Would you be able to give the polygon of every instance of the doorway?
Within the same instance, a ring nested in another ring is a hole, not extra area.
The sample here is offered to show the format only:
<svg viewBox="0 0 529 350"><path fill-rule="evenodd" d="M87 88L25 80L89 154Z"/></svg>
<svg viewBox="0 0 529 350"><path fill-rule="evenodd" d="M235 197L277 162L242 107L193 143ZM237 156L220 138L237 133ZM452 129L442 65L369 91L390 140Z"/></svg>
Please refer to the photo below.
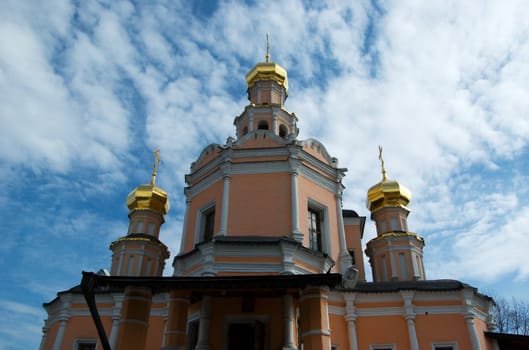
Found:
<svg viewBox="0 0 529 350"><path fill-rule="evenodd" d="M258 321L253 321L251 322L242 322L230 323L228 331L228 350L264 350L265 346L265 327L263 323Z"/></svg>

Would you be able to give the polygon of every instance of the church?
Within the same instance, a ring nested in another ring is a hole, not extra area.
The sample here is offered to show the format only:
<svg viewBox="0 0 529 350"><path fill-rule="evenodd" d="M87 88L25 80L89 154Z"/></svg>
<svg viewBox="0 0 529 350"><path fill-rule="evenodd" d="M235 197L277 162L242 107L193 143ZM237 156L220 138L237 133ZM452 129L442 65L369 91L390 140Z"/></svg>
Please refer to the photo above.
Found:
<svg viewBox="0 0 529 350"><path fill-rule="evenodd" d="M185 209L180 250L172 260L173 275L165 278L162 273L169 256L169 249L158 237L169 207L168 194L155 184L158 174L158 152L150 182L138 186L125 198L129 213L128 232L110 244L112 255L109 272L83 273L81 284L58 294L56 298L44 305L47 315L40 350L150 349L245 350L301 349L306 350L491 350L500 348L490 313L494 301L473 287L457 280L428 280L423 261L424 239L407 226L411 192L399 182L387 177L380 147L381 180L365 191L371 221L342 206L343 178L346 171L317 139L299 140L298 117L284 107L288 94L287 70L272 61L268 52L264 62L257 63L246 75L249 103L234 120L236 135L228 138L225 144L210 144L197 156L185 178ZM378 234L363 245L362 240L366 224ZM369 282L366 278L363 253L367 255L372 275Z"/></svg>

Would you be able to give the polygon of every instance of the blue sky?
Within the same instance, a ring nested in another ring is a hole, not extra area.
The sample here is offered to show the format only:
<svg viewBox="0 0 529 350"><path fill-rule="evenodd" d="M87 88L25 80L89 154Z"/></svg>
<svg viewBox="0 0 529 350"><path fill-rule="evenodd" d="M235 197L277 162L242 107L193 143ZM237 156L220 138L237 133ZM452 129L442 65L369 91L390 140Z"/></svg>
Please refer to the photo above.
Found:
<svg viewBox="0 0 529 350"><path fill-rule="evenodd" d="M80 283L81 270L96 271L110 266L109 243L126 233L128 220L124 199L135 186L148 181L152 167L152 150L160 147L162 160L157 183L169 192L172 206L161 236L173 255L178 252L182 223L184 175L203 147L213 142L221 143L234 134L233 119L247 104L244 75L265 55L265 33L270 33L272 59L289 70L289 96L286 106L299 117L300 138L317 137L346 168L344 206L368 217L364 201L367 189L381 179L376 147L382 144L389 177L397 179L413 192L409 228L426 238L425 259L427 278L458 278L485 293L529 299L529 185L529 21L526 16L527 4L522 1L336 1L322 2L280 1L220 2L198 1L30 1L8 0L0 3L0 198L2 225L0 296L0 349L37 349L45 314L40 304L54 299L55 293ZM365 242L375 236L374 225L369 221L365 231Z"/></svg>

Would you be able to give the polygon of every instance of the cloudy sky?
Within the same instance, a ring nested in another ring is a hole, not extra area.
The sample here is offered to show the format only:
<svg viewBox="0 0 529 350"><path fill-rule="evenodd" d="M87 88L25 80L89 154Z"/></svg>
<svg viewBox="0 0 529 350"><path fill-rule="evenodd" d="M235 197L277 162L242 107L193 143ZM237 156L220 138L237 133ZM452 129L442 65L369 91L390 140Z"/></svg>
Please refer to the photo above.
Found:
<svg viewBox="0 0 529 350"><path fill-rule="evenodd" d="M110 266L109 243L126 233L128 220L124 199L136 185L149 181L153 150L160 147L162 159L157 183L168 191L172 205L160 238L169 246L173 257L178 250L182 223L184 175L203 147L212 142L221 143L234 134L233 119L247 104L244 74L265 57L265 33L270 33L272 59L288 70L290 87L287 108L299 115L300 138L317 137L348 171L344 206L368 217L365 202L366 190L381 179L377 146L382 144L388 175L411 189L409 228L426 238L425 261L427 278L456 278L477 287L484 293L528 299L529 281L529 38L528 4L524 1L328 1L220 1L39 1L3 0L0 5L0 199L2 224L0 251L0 349L37 349L45 314L40 304L54 299L57 291L68 289L81 281L81 270L96 271ZM375 236L372 222L367 223L365 241Z"/></svg>

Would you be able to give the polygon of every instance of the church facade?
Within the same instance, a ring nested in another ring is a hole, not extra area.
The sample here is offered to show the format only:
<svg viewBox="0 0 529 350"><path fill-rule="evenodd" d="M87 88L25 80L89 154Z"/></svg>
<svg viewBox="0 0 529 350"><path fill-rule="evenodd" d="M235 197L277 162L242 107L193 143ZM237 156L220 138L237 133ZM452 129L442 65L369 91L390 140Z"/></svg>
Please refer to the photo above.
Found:
<svg viewBox="0 0 529 350"><path fill-rule="evenodd" d="M47 314L40 350L143 349L201 349L222 350L253 349L422 350L484 350L497 348L495 340L486 334L495 328L489 312L494 301L469 285L453 280L427 280L423 263L424 238L408 229L410 193L401 183L387 178L382 160L382 180L367 191L367 204L378 235L363 246L362 241L366 220L354 211L342 208L343 178L345 171L318 140L298 140L297 116L284 108L288 90L287 72L267 55L265 62L258 63L246 76L249 103L234 121L237 136L228 138L226 143L208 145L192 164L186 177L184 222L180 251L173 259L173 277L161 276L170 251L158 238L169 204L167 193L156 185L157 161L150 183L138 186L125 200L129 210L129 228L127 234L111 243L112 259L109 273L84 273L81 285L59 293L55 299L44 305ZM363 253L371 264L372 282L366 282Z"/></svg>

